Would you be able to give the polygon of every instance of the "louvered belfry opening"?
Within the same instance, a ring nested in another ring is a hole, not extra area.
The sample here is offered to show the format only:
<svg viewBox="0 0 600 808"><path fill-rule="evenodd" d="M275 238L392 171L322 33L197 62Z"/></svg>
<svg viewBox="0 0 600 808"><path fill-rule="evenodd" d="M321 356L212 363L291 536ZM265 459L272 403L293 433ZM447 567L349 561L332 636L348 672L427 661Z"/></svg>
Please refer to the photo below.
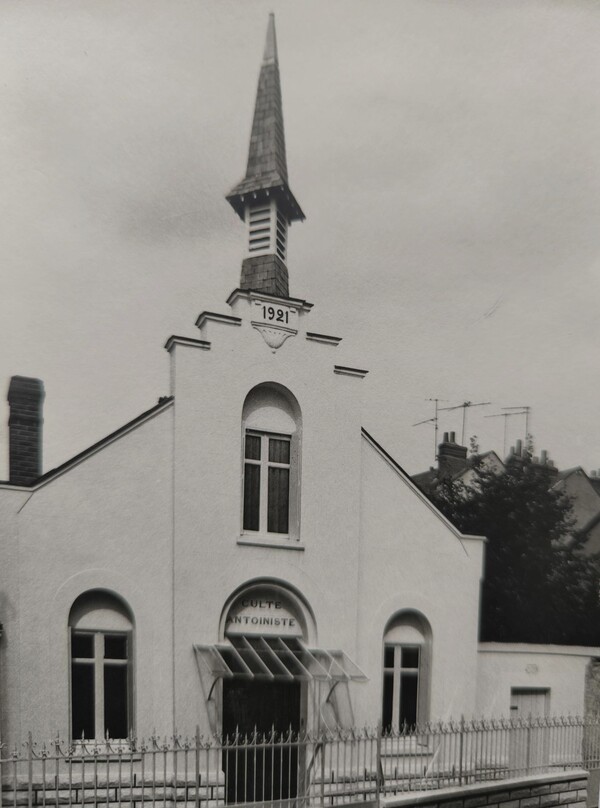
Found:
<svg viewBox="0 0 600 808"><path fill-rule="evenodd" d="M249 238L248 250L252 254L268 253L272 247L272 223L271 210L269 205L259 205L249 207L249 216L248 220Z"/></svg>
<svg viewBox="0 0 600 808"><path fill-rule="evenodd" d="M286 218L273 202L267 202L260 204L248 206L248 251L250 256L262 255L275 253L280 260L285 262L286 258L287 231L288 225Z"/></svg>
<svg viewBox="0 0 600 808"><path fill-rule="evenodd" d="M276 251L278 256L284 261L286 260L287 228L287 221L280 211L277 211L276 224Z"/></svg>

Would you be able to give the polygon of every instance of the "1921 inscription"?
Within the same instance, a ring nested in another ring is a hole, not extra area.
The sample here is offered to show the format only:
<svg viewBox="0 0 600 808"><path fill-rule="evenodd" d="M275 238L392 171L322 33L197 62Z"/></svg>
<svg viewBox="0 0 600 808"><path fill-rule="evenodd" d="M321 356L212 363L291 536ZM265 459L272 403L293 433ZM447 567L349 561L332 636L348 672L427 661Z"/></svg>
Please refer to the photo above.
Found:
<svg viewBox="0 0 600 808"><path fill-rule="evenodd" d="M294 321L294 317L296 313L295 309L283 305L279 305L261 300L257 300L255 303L260 320L275 326L288 326Z"/></svg>
<svg viewBox="0 0 600 808"><path fill-rule="evenodd" d="M289 324L289 310L285 310L279 307L269 306L262 305L262 310L263 318L268 321L285 324Z"/></svg>

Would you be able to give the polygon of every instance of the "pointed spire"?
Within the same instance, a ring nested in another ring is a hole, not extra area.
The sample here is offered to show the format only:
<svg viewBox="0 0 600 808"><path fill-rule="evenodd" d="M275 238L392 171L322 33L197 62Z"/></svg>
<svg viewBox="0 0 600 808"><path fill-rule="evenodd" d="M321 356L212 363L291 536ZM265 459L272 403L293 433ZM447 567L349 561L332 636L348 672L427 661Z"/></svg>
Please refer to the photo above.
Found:
<svg viewBox="0 0 600 808"><path fill-rule="evenodd" d="M305 219L304 214L289 187L286 154L282 103L274 15L270 13L264 52L258 84L245 178L226 197L238 215L248 224L248 253L242 264L241 288L288 297L288 274L285 264L288 226L291 222Z"/></svg>
<svg viewBox="0 0 600 808"><path fill-rule="evenodd" d="M226 197L240 217L244 218L245 203L249 194L278 189L282 197L282 207L289 221L306 218L288 186L288 177L280 80L274 16L270 13L264 52L259 78L245 178Z"/></svg>
<svg viewBox="0 0 600 808"><path fill-rule="evenodd" d="M271 64L273 63L278 64L277 46L275 28L274 14L270 12L267 34L263 59L263 65Z"/></svg>

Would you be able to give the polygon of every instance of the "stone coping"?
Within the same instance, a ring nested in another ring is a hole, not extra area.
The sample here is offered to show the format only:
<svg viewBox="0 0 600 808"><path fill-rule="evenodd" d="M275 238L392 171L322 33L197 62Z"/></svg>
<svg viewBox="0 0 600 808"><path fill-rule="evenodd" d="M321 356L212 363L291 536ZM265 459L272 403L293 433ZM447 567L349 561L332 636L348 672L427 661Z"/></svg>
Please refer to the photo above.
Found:
<svg viewBox="0 0 600 808"><path fill-rule="evenodd" d="M588 781L588 771L581 769L574 769L567 772L555 772L487 782L470 785L458 786L429 790L425 792L407 792L401 795L394 795L390 797L381 796L381 805L387 808L394 808L394 806L423 805L442 802L456 796L470 797L482 794L510 791L519 786L533 787L546 784L583 780Z"/></svg>

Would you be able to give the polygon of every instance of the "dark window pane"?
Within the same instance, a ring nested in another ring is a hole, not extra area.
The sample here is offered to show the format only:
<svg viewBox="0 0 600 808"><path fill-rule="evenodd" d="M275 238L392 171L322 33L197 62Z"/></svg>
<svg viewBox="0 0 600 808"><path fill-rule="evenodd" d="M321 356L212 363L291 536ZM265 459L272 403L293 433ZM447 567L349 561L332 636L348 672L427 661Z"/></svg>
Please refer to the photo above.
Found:
<svg viewBox="0 0 600 808"><path fill-rule="evenodd" d="M383 683L383 694L382 717L383 732L389 732L392 728L392 722L393 718L392 714L393 706L393 675L391 674L384 674Z"/></svg>
<svg viewBox="0 0 600 808"><path fill-rule="evenodd" d="M268 471L268 532L288 534L289 517L289 469L285 468L270 467Z"/></svg>
<svg viewBox="0 0 600 808"><path fill-rule="evenodd" d="M95 734L94 664L71 663L71 679L72 701L71 707L72 719L72 740L78 740L82 738L93 739Z"/></svg>
<svg viewBox="0 0 600 808"><path fill-rule="evenodd" d="M94 636L91 634L84 634L73 632L71 636L71 656L74 658L87 658L92 659L94 656Z"/></svg>
<svg viewBox="0 0 600 808"><path fill-rule="evenodd" d="M394 654L395 650L394 646L385 646L384 651L384 668L393 668L394 664Z"/></svg>
<svg viewBox="0 0 600 808"><path fill-rule="evenodd" d="M269 441L269 461L280 463L289 464L290 460L290 441L288 440L270 438Z"/></svg>
<svg viewBox="0 0 600 808"><path fill-rule="evenodd" d="M127 635L106 635L104 639L104 659L116 659L125 660L128 658L127 649Z"/></svg>
<svg viewBox="0 0 600 808"><path fill-rule="evenodd" d="M401 668L419 668L419 647L403 647L402 651Z"/></svg>
<svg viewBox="0 0 600 808"><path fill-rule="evenodd" d="M413 673L401 673L400 692L400 714L399 716L400 726L413 727L417 721L418 676Z"/></svg>
<svg viewBox="0 0 600 808"><path fill-rule="evenodd" d="M245 464L244 477L244 496L243 519L243 529L259 531L260 491L260 466L251 464Z"/></svg>
<svg viewBox="0 0 600 808"><path fill-rule="evenodd" d="M260 436L246 435L245 446L245 458L255 460L261 460L261 440Z"/></svg>
<svg viewBox="0 0 600 808"><path fill-rule="evenodd" d="M128 669L126 665L104 665L104 717L105 731L110 738L127 738L129 734L128 717Z"/></svg>

